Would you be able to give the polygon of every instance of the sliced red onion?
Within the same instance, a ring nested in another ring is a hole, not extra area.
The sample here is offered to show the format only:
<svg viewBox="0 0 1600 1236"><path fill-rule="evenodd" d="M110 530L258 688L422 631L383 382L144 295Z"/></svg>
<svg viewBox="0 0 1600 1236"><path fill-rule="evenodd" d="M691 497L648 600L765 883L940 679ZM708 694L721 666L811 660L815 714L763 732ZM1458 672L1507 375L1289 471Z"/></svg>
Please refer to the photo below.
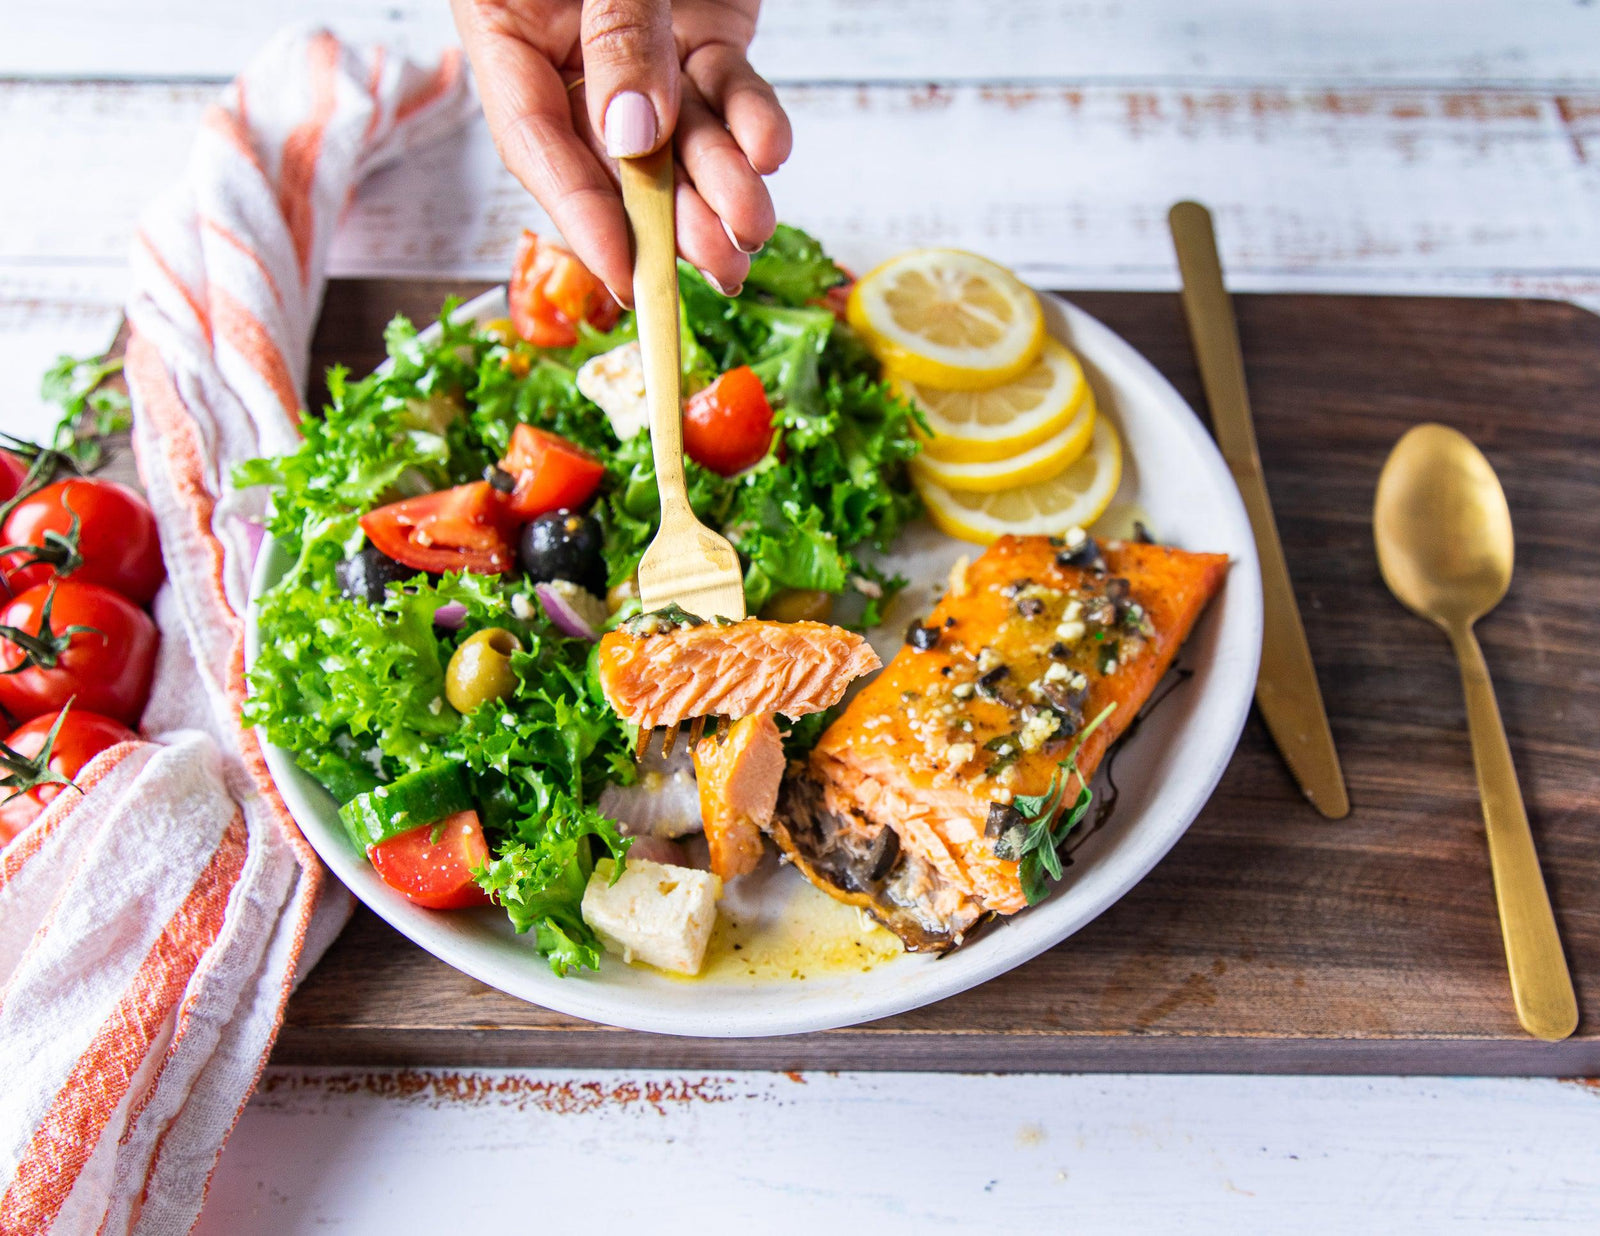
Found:
<svg viewBox="0 0 1600 1236"><path fill-rule="evenodd" d="M594 642L600 638L599 631L589 615L585 615L580 608L584 594L574 586L568 585L572 592L556 587L557 582L540 582L535 587L535 592L552 623L564 633L572 637Z"/></svg>
<svg viewBox="0 0 1600 1236"><path fill-rule="evenodd" d="M665 838L650 836L641 836L634 839L628 851L627 857L629 862L637 860L653 862L678 867L689 867L688 855L683 847L674 841Z"/></svg>
<svg viewBox="0 0 1600 1236"><path fill-rule="evenodd" d="M451 602L439 607L434 613L433 618L434 625L448 630L458 630L462 625L468 611L463 603Z"/></svg>
<svg viewBox="0 0 1600 1236"><path fill-rule="evenodd" d="M651 750L640 764L638 780L630 786L605 785L596 804L601 812L617 822L624 835L676 838L698 831L703 827L697 786L690 755L681 744L669 758Z"/></svg>

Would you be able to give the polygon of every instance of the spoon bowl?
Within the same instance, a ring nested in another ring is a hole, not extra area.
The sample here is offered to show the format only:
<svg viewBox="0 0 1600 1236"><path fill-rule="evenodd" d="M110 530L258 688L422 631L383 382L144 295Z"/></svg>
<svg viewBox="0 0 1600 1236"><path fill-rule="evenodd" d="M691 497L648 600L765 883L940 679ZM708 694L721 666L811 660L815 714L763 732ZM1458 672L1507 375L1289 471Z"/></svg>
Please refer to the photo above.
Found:
<svg viewBox="0 0 1600 1236"><path fill-rule="evenodd" d="M1447 632L1460 664L1472 746L1514 1004L1522 1026L1539 1039L1556 1040L1570 1036L1579 1020L1576 1000L1487 667L1472 627L1505 596L1512 576L1514 553L1512 526L1504 492L1488 460L1464 434L1439 424L1414 427L1397 442L1380 476L1374 507L1374 532L1379 565L1387 586L1405 606Z"/></svg>
<svg viewBox="0 0 1600 1236"><path fill-rule="evenodd" d="M1505 494L1488 460L1464 434L1443 425L1425 424L1412 428L1396 443L1380 478L1375 503L1374 522L1378 559L1385 582L1398 599L1412 611L1449 631L1475 622L1503 599L1512 578L1514 547L1511 520Z"/></svg>

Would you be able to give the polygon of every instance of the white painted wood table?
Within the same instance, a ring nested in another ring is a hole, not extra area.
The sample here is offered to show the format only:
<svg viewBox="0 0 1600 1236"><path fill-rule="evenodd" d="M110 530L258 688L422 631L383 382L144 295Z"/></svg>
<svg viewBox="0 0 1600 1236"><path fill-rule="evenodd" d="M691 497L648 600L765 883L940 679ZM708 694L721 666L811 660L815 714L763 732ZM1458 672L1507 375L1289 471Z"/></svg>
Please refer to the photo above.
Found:
<svg viewBox="0 0 1600 1236"><path fill-rule="evenodd" d="M1170 289L1176 283L1163 213L1178 196L1201 196L1216 209L1228 273L1237 289L1550 295L1600 307L1600 7L1587 0L1323 0L1063 0L770 0L755 58L779 85L796 127L796 155L773 184L781 216L818 231L846 262L914 243L952 243L989 252L1049 286ZM1590 1084L1532 1080L1064 1076L563 1074L555 1072L384 1074L273 1070L247 1111L217 1173L201 1231L215 1233L458 1231L471 1224L567 1230L603 1215L663 1230L810 1231L831 1220L895 1231L973 1227L1073 1231L1586 1232L1600 1229L1600 1093ZM38 433L37 375L57 353L102 347L115 325L137 209L178 171L200 108L280 21L310 18L423 55L452 38L445 0L82 0L70 5L8 3L0 16L0 429ZM517 228L540 220L479 133L369 182L333 251L333 274L499 275Z"/></svg>

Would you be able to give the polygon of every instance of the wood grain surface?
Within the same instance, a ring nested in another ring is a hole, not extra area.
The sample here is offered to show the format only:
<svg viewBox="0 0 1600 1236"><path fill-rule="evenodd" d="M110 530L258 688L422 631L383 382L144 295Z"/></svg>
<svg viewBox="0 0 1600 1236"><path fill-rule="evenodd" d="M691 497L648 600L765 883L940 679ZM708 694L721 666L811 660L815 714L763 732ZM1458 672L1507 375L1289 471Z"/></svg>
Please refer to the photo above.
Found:
<svg viewBox="0 0 1600 1236"><path fill-rule="evenodd" d="M1600 1072L1600 613L1600 319L1572 305L1549 301L1245 295L1236 301L1267 477L1355 808L1346 822L1325 823L1302 801L1254 715L1219 789L1185 838L1137 888L1084 930L1036 960L961 996L877 1023L808 1036L748 1041L688 1040L612 1030L546 1011L491 990L428 956L362 909L292 1000L274 1058L277 1063L509 1065L1569 1074ZM1518 571L1508 600L1480 627L1584 1014L1577 1036L1562 1045L1537 1044L1521 1034L1510 1007L1456 671L1446 643L1385 593L1373 557L1368 513L1385 453L1407 427L1425 419L1454 424L1479 442L1503 478L1517 531ZM334 282L314 349L315 369L338 360L360 373L376 363L382 323L397 309L428 321L445 292L477 288L413 282ZM1145 353L1198 409L1202 401L1175 294L1067 294Z"/></svg>

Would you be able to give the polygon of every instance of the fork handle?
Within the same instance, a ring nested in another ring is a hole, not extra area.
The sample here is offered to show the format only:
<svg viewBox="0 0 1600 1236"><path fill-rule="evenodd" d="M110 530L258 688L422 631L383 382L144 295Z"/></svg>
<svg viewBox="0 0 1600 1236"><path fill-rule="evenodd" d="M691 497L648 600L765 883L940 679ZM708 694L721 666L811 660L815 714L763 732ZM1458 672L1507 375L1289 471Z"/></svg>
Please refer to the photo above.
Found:
<svg viewBox="0 0 1600 1236"><path fill-rule="evenodd" d="M633 293L643 364L652 447L663 522L690 511L683 461L679 307L674 210L674 164L670 142L660 150L637 159L620 159L619 174L624 204L634 246Z"/></svg>
<svg viewBox="0 0 1600 1236"><path fill-rule="evenodd" d="M1561 1040L1573 1033L1579 1018L1575 994L1534 844L1509 746L1485 660L1470 625L1462 624L1449 632L1460 665L1475 765L1514 1004L1521 1023L1535 1038Z"/></svg>

